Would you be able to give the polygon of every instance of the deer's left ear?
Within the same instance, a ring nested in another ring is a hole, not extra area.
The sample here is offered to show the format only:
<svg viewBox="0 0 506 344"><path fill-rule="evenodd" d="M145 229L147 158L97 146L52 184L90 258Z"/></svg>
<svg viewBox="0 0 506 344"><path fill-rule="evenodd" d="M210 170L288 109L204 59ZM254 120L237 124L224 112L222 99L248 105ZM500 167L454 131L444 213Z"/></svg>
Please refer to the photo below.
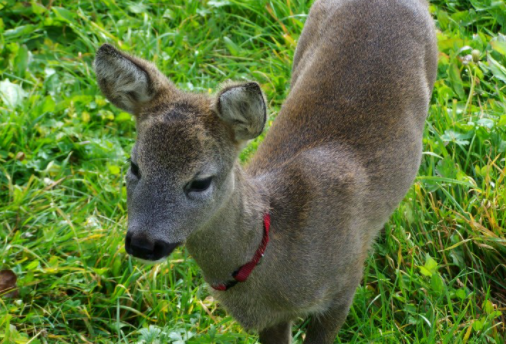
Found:
<svg viewBox="0 0 506 344"><path fill-rule="evenodd" d="M257 83L253 82L237 84L229 85L223 88L219 93L216 100L216 111L219 117L232 128L235 138L238 142L252 139L260 135L263 130L267 116L265 99L260 87Z"/></svg>

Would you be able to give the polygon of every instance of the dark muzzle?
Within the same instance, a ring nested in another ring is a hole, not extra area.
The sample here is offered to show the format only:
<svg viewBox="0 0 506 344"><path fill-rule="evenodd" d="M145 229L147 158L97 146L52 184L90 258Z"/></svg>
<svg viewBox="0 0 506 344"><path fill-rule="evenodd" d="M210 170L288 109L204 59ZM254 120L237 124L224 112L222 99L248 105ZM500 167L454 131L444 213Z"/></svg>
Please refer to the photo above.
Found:
<svg viewBox="0 0 506 344"><path fill-rule="evenodd" d="M127 232L125 243L125 248L127 253L137 258L154 261L159 260L166 257L170 255L175 248L181 244L179 243L172 243L166 242L162 240L152 240L148 238L143 235L136 235L130 232Z"/></svg>

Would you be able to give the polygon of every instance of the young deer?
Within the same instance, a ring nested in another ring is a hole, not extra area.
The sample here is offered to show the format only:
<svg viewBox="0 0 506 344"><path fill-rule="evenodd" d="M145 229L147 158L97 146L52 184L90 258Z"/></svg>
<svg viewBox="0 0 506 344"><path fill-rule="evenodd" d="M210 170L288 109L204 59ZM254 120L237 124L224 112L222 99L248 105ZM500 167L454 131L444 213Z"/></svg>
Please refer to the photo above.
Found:
<svg viewBox="0 0 506 344"><path fill-rule="evenodd" d="M131 166L127 176L129 224L126 239L126 252L149 262L163 260L179 245L184 243L202 270L206 281L214 288L213 295L245 328L259 331L261 343L291 343L291 320L310 316L305 343L332 343L345 319L361 279L364 261L375 237L412 184L421 160L422 134L436 72L437 50L433 23L424 0L319 0L313 5L299 41L294 60L290 93L273 125L252 161L243 170L236 158L246 142L261 134L266 121L266 104L259 86L256 82L226 84L214 97L180 91L152 64L104 45L96 52L95 69L101 90L112 103L135 115L138 137L131 156ZM256 265L263 254L262 264Z"/></svg>

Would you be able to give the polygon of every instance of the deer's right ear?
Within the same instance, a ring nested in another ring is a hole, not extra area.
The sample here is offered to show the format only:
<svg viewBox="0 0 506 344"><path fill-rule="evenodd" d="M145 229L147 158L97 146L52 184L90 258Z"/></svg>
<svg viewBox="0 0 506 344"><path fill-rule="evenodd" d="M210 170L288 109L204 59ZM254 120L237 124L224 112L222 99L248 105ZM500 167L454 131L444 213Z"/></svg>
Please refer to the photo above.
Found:
<svg viewBox="0 0 506 344"><path fill-rule="evenodd" d="M103 44L97 52L94 64L97 80L102 92L113 104L122 109L135 115L137 115L141 107L153 99L158 93L164 89L168 89L171 85L167 78L152 64L144 60L130 56L120 51L108 44Z"/></svg>

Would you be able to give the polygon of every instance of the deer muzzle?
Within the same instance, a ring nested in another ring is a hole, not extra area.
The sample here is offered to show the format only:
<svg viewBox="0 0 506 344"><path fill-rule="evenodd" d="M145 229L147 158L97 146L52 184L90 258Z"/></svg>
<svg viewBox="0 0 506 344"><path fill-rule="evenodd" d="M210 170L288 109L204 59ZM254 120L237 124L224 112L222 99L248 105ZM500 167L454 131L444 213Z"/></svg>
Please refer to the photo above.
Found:
<svg viewBox="0 0 506 344"><path fill-rule="evenodd" d="M156 261L164 258L170 255L175 248L181 244L179 243L170 243L166 241L158 239L152 239L142 234L135 234L129 231L126 236L125 245L126 252L131 255L137 258L150 261Z"/></svg>

